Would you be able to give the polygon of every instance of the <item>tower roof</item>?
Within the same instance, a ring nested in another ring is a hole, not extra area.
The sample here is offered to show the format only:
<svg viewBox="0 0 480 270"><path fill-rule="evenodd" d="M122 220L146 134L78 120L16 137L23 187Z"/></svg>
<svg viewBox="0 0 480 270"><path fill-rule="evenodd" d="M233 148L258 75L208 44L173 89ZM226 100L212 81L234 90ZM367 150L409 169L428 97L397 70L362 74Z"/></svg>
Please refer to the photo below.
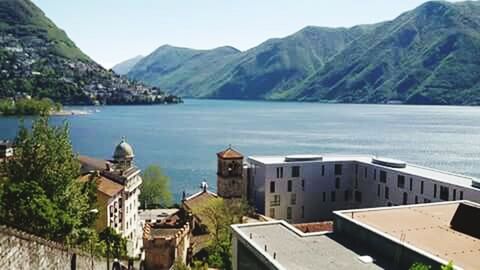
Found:
<svg viewBox="0 0 480 270"><path fill-rule="evenodd" d="M125 138L122 138L122 141L116 146L113 157L115 159L132 159L134 156L133 147L132 149L131 145L126 142Z"/></svg>
<svg viewBox="0 0 480 270"><path fill-rule="evenodd" d="M243 159L243 155L237 151L235 150L230 146L227 149L218 153L217 154L218 157L224 159Z"/></svg>

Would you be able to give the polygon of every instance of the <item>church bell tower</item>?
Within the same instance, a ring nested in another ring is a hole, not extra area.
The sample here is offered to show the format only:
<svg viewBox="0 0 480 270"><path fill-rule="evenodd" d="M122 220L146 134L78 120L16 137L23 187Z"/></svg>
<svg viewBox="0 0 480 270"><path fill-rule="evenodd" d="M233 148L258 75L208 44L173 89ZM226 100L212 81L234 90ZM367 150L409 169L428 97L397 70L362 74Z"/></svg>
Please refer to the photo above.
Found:
<svg viewBox="0 0 480 270"><path fill-rule="evenodd" d="M230 145L227 149L221 152L217 153L217 192L220 197L229 199L232 198L240 198L244 197L245 193L245 187L243 177L243 155L233 149Z"/></svg>

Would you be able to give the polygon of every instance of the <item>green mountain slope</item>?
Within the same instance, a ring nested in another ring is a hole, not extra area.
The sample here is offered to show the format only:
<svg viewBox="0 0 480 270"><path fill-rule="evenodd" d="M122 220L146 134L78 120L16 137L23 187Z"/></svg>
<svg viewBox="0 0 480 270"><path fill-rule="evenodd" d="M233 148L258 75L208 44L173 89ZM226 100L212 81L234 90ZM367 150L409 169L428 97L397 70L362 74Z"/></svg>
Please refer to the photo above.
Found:
<svg viewBox="0 0 480 270"><path fill-rule="evenodd" d="M64 31L56 27L52 21L46 17L44 13L30 1L18 0L0 0L0 33L9 33L19 37L24 37L35 36L40 39L54 42L50 48L50 52L62 57L86 61L90 61L90 58L77 48L75 44L70 40Z"/></svg>
<svg viewBox="0 0 480 270"><path fill-rule="evenodd" d="M189 96L200 96L204 94L209 94L209 92L202 93L201 85L212 80L212 75L223 70L228 62L234 59L240 53L237 49L230 47L222 47L210 50L196 50L165 45L160 47L152 53L144 58L135 65L128 74L128 77L145 82L151 85L160 86L167 89L171 92Z"/></svg>
<svg viewBox="0 0 480 270"><path fill-rule="evenodd" d="M0 0L0 98L12 98L26 96L32 96L36 98L50 98L61 103L66 104L117 103L122 104L168 102L175 99L167 97L158 89L153 89L119 76L105 69L86 56L68 37L64 31L56 27L54 23L46 17L44 13L29 0Z"/></svg>
<svg viewBox="0 0 480 270"><path fill-rule="evenodd" d="M341 50L350 42L365 32L367 28L359 27L348 29L335 29L315 27L308 27L290 36L282 39L272 39L244 53L230 47L223 47L211 50L196 50L166 46L161 47L138 63L132 69L128 74L129 77L154 85L161 86L176 94L197 97L236 98L249 99L282 97L283 91L288 89L312 73L330 57Z"/></svg>
<svg viewBox="0 0 480 270"><path fill-rule="evenodd" d="M250 50L205 59L199 56L208 52L184 49L170 51L163 49L160 57L155 53L143 59L153 69L137 64L127 76L150 84L164 87L184 96L214 98L287 100L337 102L380 103L395 101L416 104L480 104L480 1L459 2L455 3L434 1L426 3L411 11L405 13L391 21L371 25L337 29L316 27L308 27L288 37L269 40Z"/></svg>
<svg viewBox="0 0 480 270"><path fill-rule="evenodd" d="M480 80L480 45L479 2L469 2L453 4L445 2L428 2L414 10L403 14L394 20L377 26L374 30L357 40L327 63L316 73L294 88L295 99L304 100L334 100L340 102L361 102L380 103L396 100L408 103L433 104L480 104L480 91L478 87Z"/></svg>
<svg viewBox="0 0 480 270"><path fill-rule="evenodd" d="M117 74L122 75L126 75L140 60L144 57L140 55L124 61L112 67L112 70Z"/></svg>

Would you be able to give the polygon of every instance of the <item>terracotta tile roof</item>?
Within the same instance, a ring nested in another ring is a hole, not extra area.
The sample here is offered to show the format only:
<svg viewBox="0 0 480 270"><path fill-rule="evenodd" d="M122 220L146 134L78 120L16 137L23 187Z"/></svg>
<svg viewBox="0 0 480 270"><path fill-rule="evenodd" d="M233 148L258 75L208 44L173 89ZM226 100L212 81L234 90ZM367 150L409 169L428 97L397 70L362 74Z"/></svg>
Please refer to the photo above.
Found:
<svg viewBox="0 0 480 270"><path fill-rule="evenodd" d="M227 159L238 159L243 158L243 155L230 147L229 148L225 150L218 153L217 152L217 156L220 158Z"/></svg>
<svg viewBox="0 0 480 270"><path fill-rule="evenodd" d="M102 176L97 176L95 177L97 184L97 190L102 193L110 197L114 196L123 190L123 186L111 180ZM86 182L90 180L91 178L91 174L82 175L79 179L80 182Z"/></svg>
<svg viewBox="0 0 480 270"><path fill-rule="evenodd" d="M106 165L107 163L111 165L112 165L110 161L98 159L86 156L80 155L79 154L78 159L81 164L81 173L86 173L90 171L97 170L104 170L106 169Z"/></svg>
<svg viewBox="0 0 480 270"><path fill-rule="evenodd" d="M197 193L186 198L183 202L183 204L188 210L192 210L198 207L207 203L211 200L217 198L218 196L217 194L207 190L205 191L201 191Z"/></svg>
<svg viewBox="0 0 480 270"><path fill-rule="evenodd" d="M310 223L296 224L292 225L294 226L301 231L305 233L320 232L329 231L333 231L333 222L329 221L325 221L327 222L318 222Z"/></svg>

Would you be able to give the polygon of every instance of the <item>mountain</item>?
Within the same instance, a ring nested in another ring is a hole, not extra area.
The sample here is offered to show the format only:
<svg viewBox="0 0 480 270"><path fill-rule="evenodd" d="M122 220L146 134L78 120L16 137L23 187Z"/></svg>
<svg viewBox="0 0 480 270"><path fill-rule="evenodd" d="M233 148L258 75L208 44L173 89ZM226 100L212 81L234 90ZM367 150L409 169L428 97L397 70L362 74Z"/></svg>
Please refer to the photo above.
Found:
<svg viewBox="0 0 480 270"><path fill-rule="evenodd" d="M312 73L330 57L338 52L354 39L368 30L364 27L357 27L350 29L336 29L316 27L307 27L288 37L281 39L271 39L248 51L241 52L231 47L222 47L211 50L197 50L168 46L162 46L134 66L127 76L151 85L161 86L176 94L197 97L235 98L246 99L271 98L282 93Z"/></svg>
<svg viewBox="0 0 480 270"><path fill-rule="evenodd" d="M112 67L112 70L117 74L121 75L125 75L144 57L140 55L124 61Z"/></svg>
<svg viewBox="0 0 480 270"><path fill-rule="evenodd" d="M79 49L63 30L59 29L42 11L29 0L0 0L0 98L14 98L28 95L37 98L50 98L65 104L83 104L106 103L110 104L151 103L162 103L178 100L174 97L166 95L157 88L148 87L142 84L131 81L106 70L92 60Z"/></svg>
<svg viewBox="0 0 480 270"><path fill-rule="evenodd" d="M414 10L401 15L393 21L380 24L371 32L356 40L340 53L334 57L314 74L294 88L295 99L304 100L334 100L340 102L359 102L380 103L397 100L407 103L418 104L480 104L480 26L479 22L480 2L466 2L453 4L446 2L428 2Z"/></svg>
<svg viewBox="0 0 480 270"><path fill-rule="evenodd" d="M290 100L333 102L382 103L395 101L413 104L439 104L480 105L480 2L476 1L452 3L433 0L390 21L348 28L307 27L288 37L269 40L245 52L233 52L223 55L213 50L202 51L168 46L161 47L134 66L127 76L152 85L161 86L179 95L204 98Z"/></svg>

